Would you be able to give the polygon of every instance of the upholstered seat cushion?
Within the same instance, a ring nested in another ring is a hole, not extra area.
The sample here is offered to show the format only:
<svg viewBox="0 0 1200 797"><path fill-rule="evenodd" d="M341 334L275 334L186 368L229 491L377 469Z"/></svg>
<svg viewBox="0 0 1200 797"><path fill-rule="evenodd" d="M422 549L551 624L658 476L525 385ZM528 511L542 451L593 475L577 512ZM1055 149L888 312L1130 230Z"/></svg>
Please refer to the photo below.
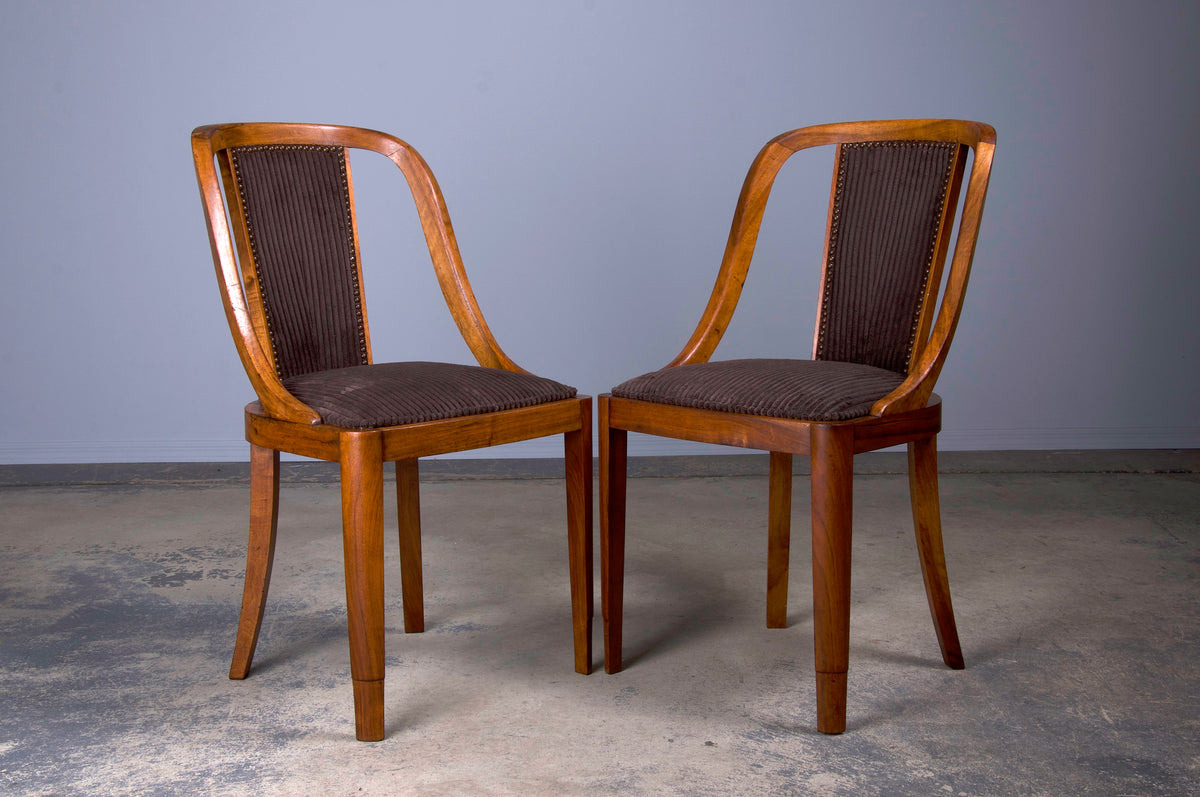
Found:
<svg viewBox="0 0 1200 797"><path fill-rule="evenodd" d="M433 362L399 362L354 366L299 375L284 380L283 384L295 397L316 411L324 423L348 428L367 429L451 418L530 406L570 398L576 395L576 389L535 375L485 367Z"/></svg>
<svg viewBox="0 0 1200 797"><path fill-rule="evenodd" d="M631 379L612 389L612 396L674 405L721 411L814 421L840 421L867 415L873 403L899 385L904 377L897 373L872 366L836 361L777 359L741 359L669 367Z"/></svg>

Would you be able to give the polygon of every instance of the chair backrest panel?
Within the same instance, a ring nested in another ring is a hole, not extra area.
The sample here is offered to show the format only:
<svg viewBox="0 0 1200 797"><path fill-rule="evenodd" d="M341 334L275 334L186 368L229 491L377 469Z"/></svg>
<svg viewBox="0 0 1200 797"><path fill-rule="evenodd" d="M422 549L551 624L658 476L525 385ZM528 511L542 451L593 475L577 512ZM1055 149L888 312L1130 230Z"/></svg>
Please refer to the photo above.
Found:
<svg viewBox="0 0 1200 797"><path fill-rule="evenodd" d="M930 281L937 280L944 255L944 216L952 213L956 195L955 167L960 146L955 142L905 140L840 143L836 161L814 358L867 364L907 375L918 341L927 289L938 290Z"/></svg>
<svg viewBox="0 0 1200 797"><path fill-rule="evenodd" d="M228 151L230 201L238 202L276 368L280 379L318 371L365 364L370 360L347 161L343 146L277 144L231 147Z"/></svg>

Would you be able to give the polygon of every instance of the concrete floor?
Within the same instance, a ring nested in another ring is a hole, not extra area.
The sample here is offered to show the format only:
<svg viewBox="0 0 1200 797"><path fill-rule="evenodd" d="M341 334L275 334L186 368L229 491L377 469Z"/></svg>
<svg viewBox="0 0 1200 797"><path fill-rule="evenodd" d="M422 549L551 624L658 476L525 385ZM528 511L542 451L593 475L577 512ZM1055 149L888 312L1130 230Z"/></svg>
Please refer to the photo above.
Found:
<svg viewBox="0 0 1200 797"><path fill-rule="evenodd" d="M890 795L1194 795L1200 792L1200 472L1197 452L1042 453L943 456L942 499L950 577L968 669L956 672L942 666L924 598L898 459L861 457L855 496L854 587L848 733L834 738L816 734L807 539L807 490L796 482L789 628L765 629L766 458L743 457L637 463L629 488L625 672L603 674L598 618L592 676L572 672L562 481L538 463L428 463L423 488L427 632L402 633L396 540L389 534L387 740L373 745L354 742L336 485L325 468L294 467L282 493L281 529L271 596L252 677L240 683L226 680L241 590L247 493L238 467L0 470L0 794L641 795L756 794Z"/></svg>

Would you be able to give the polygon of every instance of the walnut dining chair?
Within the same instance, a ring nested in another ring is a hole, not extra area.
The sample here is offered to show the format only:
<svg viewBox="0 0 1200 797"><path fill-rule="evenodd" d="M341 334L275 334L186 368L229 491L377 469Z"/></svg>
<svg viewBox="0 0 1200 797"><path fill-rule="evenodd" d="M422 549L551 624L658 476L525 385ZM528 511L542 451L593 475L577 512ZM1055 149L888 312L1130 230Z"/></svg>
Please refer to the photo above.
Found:
<svg viewBox="0 0 1200 797"><path fill-rule="evenodd" d="M811 463L813 600L818 731L838 734L845 730L849 642L853 455L907 443L911 503L925 588L944 662L951 668L964 667L950 596L940 525L936 441L941 425L941 400L933 391L961 314L993 158L995 131L986 124L949 120L908 120L832 124L797 129L774 138L758 153L743 184L715 287L695 331L677 356L662 369L626 381L599 398L601 581L605 668L610 674L621 670L628 432L769 451L766 622L771 629L786 626L793 456L808 456ZM759 359L711 360L736 308L777 172L794 152L820 146L832 147L833 174L811 359ZM963 175L969 173L957 236L952 233ZM938 299L947 251L953 251L940 305Z"/></svg>
<svg viewBox="0 0 1200 797"><path fill-rule="evenodd" d="M395 462L404 631L424 630L418 458L552 435L564 434L569 575L575 671L587 674L591 666L592 569L591 400L573 388L526 372L507 356L491 333L469 284L442 193L428 165L408 143L384 133L354 127L298 124L249 123L198 127L191 136L193 156L225 313L240 359L258 399L245 407L245 430L251 461L249 541L244 591L230 678L246 678L256 646L270 579L277 529L281 451L339 464L349 642L357 739L371 741L384 738L383 463ZM477 365L425 362L373 363L365 305L350 160L350 151L371 151L392 160L408 183L443 298Z"/></svg>

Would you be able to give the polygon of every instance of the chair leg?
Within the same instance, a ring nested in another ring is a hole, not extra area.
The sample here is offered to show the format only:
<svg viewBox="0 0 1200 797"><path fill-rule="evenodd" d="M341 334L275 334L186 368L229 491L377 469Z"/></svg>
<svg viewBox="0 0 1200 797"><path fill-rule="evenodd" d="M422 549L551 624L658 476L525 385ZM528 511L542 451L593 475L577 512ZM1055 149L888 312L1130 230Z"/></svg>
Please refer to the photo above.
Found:
<svg viewBox="0 0 1200 797"><path fill-rule="evenodd" d="M625 531L627 431L608 427L608 398L602 395L599 399L599 457L600 497L601 593L605 662L605 672L618 673L622 668L622 628Z"/></svg>
<svg viewBox="0 0 1200 797"><path fill-rule="evenodd" d="M954 669L961 669L965 667L955 622L948 582L941 527L939 501L936 438L931 437L908 443L910 491L918 549L928 602L945 664Z"/></svg>
<svg viewBox="0 0 1200 797"><path fill-rule="evenodd" d="M404 626L406 633L424 632L423 585L419 489L419 466L417 458L402 459L395 462L399 537Z"/></svg>
<svg viewBox="0 0 1200 797"><path fill-rule="evenodd" d="M384 737L383 708L384 653L382 438L378 433L344 433L341 438L340 467L348 625L357 739L364 741L379 741Z"/></svg>
<svg viewBox="0 0 1200 797"><path fill-rule="evenodd" d="M244 679L248 675L259 635L272 569L278 521L279 483L279 451L251 444L250 480L251 493L249 535L243 595L236 642L229 677L236 680Z"/></svg>
<svg viewBox="0 0 1200 797"><path fill-rule="evenodd" d="M770 458L766 622L767 628L785 628L787 624L787 606L789 569L792 478L792 454L771 451Z"/></svg>
<svg viewBox="0 0 1200 797"><path fill-rule="evenodd" d="M591 672L593 605L592 492L591 399L580 400L581 429L564 435L569 565L575 669L578 673L587 674Z"/></svg>
<svg viewBox="0 0 1200 797"><path fill-rule="evenodd" d="M833 734L845 731L850 609L850 575L852 523L853 430L844 426L813 425L811 435L812 543L816 678L817 684L817 723L819 732Z"/></svg>

